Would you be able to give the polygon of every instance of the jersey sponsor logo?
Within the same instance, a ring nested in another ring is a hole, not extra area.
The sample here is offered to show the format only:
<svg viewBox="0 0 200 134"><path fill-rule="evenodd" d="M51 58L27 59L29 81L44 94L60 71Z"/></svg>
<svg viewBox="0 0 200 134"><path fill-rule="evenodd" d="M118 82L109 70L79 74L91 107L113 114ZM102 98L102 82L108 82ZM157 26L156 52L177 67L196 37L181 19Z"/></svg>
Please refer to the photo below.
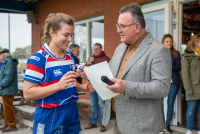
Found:
<svg viewBox="0 0 200 134"><path fill-rule="evenodd" d="M35 60L39 61L40 59L40 58L36 56L32 56L29 58Z"/></svg>
<svg viewBox="0 0 200 134"><path fill-rule="evenodd" d="M54 70L53 72L55 76L63 75L63 74L60 70L62 69L56 69L58 70Z"/></svg>

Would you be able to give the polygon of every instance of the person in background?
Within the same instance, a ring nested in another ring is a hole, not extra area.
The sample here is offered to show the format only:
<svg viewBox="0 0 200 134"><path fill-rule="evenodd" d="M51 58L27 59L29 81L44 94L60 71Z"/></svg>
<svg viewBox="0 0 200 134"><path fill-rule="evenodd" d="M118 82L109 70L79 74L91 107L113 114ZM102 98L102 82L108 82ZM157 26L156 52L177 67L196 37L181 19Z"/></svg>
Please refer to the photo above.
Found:
<svg viewBox="0 0 200 134"><path fill-rule="evenodd" d="M17 130L16 125L16 121L14 115L14 108L13 104L14 96L18 95L18 87L17 74L17 70L18 60L16 59L12 59L8 49L2 49L0 52L0 61L2 64L2 66L0 68L0 96L2 96L3 104L4 118L4 122L5 122L4 126L1 126L0 129L3 133Z"/></svg>
<svg viewBox="0 0 200 134"><path fill-rule="evenodd" d="M96 125L98 118L98 103L101 110L99 111L101 111L101 115L100 119L101 125L100 131L102 132L106 131L106 126L103 126L102 123L104 111L105 104L105 100L104 102L95 90L94 92L90 92L90 98L92 106L92 116L90 124L84 128L87 129L95 128L98 126ZM102 50L102 45L99 43L95 43L93 47L93 49L94 55L88 59L88 60L85 66L89 66L94 65L101 62L105 61L109 62L110 60L110 58L106 56L105 52L103 51Z"/></svg>
<svg viewBox="0 0 200 134"><path fill-rule="evenodd" d="M190 40L187 44L187 46L183 56L181 62L182 71L181 71L183 83L185 91L186 99L188 105L187 106L186 120L187 122L187 130L186 134L192 134L193 129L194 113L197 106L197 114L198 126L198 130L197 134L200 134L200 80L200 40L196 41L194 41Z"/></svg>
<svg viewBox="0 0 200 134"><path fill-rule="evenodd" d="M77 58L79 54L79 49L80 47L76 44L71 44L68 49L68 50L74 54L75 58L75 64L79 64L79 59ZM76 79L78 83L79 82L81 85L82 83L82 78L81 77L77 77Z"/></svg>
<svg viewBox="0 0 200 134"><path fill-rule="evenodd" d="M168 48L171 54L172 64L172 72L171 83L170 90L168 95L167 106L167 118L166 122L167 130L168 133L172 133L172 131L170 127L170 124L172 117L174 109L174 103L175 99L180 87L181 82L179 73L181 70L181 59L179 51L178 51L174 48L173 41L174 43L173 38L171 34L166 34L163 36L162 43L163 45Z"/></svg>
<svg viewBox="0 0 200 134"><path fill-rule="evenodd" d="M93 88L89 82L88 82L83 85L76 82L76 72L72 70L74 70L75 56L70 52L66 51L68 45L72 40L74 25L74 19L69 15L62 13L52 13L47 16L44 24L42 40L43 45L41 49L28 59L27 66L24 79L24 89L23 91L25 100L29 101L32 100L36 100L38 106L35 111L34 117L33 134L40 133L44 134L57 133L61 132L65 134L80 134L81 129L80 124L78 109L76 102L78 100L78 96L76 95L76 91L88 91Z"/></svg>

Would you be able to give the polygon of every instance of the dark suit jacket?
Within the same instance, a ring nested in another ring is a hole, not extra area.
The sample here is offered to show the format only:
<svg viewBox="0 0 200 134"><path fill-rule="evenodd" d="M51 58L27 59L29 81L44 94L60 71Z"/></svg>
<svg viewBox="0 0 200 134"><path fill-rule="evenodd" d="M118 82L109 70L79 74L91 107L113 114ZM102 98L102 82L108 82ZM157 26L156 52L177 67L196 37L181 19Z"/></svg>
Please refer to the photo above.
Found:
<svg viewBox="0 0 200 134"><path fill-rule="evenodd" d="M181 83L180 76L179 72L181 71L181 59L180 54L177 50L177 54L178 56L176 59L171 53L172 65L172 80L173 84L178 85L182 84Z"/></svg>

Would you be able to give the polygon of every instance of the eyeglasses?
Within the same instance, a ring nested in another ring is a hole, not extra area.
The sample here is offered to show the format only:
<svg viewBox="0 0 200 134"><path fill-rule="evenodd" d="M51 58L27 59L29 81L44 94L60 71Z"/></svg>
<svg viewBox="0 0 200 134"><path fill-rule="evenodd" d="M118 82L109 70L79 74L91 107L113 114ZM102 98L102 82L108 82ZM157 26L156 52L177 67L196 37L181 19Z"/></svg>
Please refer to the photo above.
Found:
<svg viewBox="0 0 200 134"><path fill-rule="evenodd" d="M135 25L137 23L133 23L133 24L124 25L122 24L118 25L120 24L116 24L117 30L118 28L122 31L128 26Z"/></svg>

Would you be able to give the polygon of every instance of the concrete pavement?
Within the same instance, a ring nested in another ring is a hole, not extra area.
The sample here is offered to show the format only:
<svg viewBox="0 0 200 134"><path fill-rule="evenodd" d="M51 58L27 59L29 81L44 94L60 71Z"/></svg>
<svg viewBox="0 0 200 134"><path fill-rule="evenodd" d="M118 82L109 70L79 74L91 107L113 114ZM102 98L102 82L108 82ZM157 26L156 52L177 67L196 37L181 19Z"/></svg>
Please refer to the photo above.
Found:
<svg viewBox="0 0 200 134"><path fill-rule="evenodd" d="M100 126L99 124L97 128L89 129L84 129L84 127L88 125L88 122L83 122L85 121L81 120L81 127L82 129L81 134L113 134L113 130L115 122L113 120L109 121L109 123L107 127L107 131L103 132L100 132ZM17 130L17 131L5 133L8 134L32 134L32 129L30 128L27 132L28 127L24 126L24 127ZM171 128L173 129L173 134L185 134L186 130L186 128L176 127L172 126ZM0 119L1 126L2 125L4 124L4 120L2 119ZM194 134L198 133L195 131L194 131ZM167 134L167 132L162 133L165 134ZM2 134L1 130L0 133L1 134ZM18 123L17 126L18 128Z"/></svg>

